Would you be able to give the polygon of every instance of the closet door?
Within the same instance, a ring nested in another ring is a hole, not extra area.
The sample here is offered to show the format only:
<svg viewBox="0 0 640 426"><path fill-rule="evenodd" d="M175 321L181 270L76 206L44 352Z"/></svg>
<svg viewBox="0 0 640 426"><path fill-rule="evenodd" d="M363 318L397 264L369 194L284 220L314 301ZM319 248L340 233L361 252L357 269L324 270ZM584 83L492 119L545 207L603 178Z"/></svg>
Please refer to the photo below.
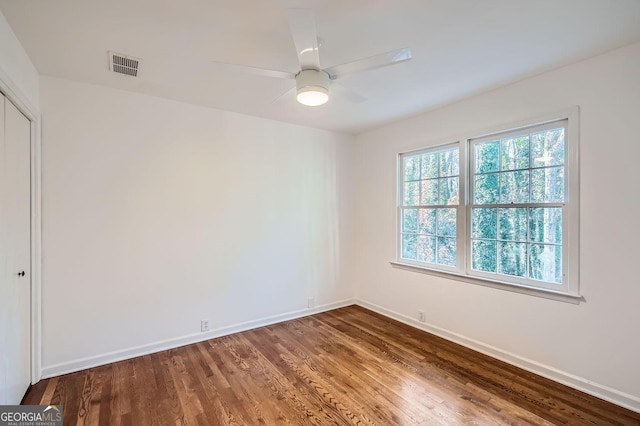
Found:
<svg viewBox="0 0 640 426"><path fill-rule="evenodd" d="M3 364L5 384L4 388L5 404L16 404L20 402L30 384L31 336L30 306L31 292L30 250L30 122L10 101L4 98L4 147L0 166L2 170L2 237L1 247L3 253L4 267L0 300L0 310L2 317L1 330L3 339Z"/></svg>

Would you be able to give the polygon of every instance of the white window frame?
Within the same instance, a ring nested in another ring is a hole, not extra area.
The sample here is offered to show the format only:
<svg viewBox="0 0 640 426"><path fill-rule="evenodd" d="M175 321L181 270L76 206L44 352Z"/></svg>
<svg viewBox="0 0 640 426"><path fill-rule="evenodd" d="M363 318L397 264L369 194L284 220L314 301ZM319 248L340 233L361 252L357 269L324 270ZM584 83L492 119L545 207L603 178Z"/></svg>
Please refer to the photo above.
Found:
<svg viewBox="0 0 640 426"><path fill-rule="evenodd" d="M397 194L396 258L390 262L395 267L500 289L572 303L578 303L583 300L579 290L579 108L575 106L559 112L506 125L497 126L476 132L469 132L456 139L460 142L432 145L428 147L399 153L397 157ZM563 281L561 285L471 270L471 223L473 168L472 144L498 136L502 137L538 127L542 128L556 122L566 120L564 177L565 175L565 201L561 204L563 209L562 222L563 231L562 254ZM457 212L457 267L449 267L404 259L401 257L402 243L401 235L403 198L403 157L431 151L444 150L458 145L460 162L459 201Z"/></svg>

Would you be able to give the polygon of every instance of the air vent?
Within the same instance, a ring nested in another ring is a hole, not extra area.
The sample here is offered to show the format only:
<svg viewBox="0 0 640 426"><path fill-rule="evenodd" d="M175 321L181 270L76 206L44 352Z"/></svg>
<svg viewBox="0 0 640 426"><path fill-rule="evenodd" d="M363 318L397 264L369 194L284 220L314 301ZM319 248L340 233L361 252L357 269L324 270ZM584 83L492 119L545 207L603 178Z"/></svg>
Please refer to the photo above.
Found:
<svg viewBox="0 0 640 426"><path fill-rule="evenodd" d="M116 73L122 74L134 77L137 77L139 72L139 67L142 61L141 59L118 53L113 52L109 51L109 62L110 70Z"/></svg>

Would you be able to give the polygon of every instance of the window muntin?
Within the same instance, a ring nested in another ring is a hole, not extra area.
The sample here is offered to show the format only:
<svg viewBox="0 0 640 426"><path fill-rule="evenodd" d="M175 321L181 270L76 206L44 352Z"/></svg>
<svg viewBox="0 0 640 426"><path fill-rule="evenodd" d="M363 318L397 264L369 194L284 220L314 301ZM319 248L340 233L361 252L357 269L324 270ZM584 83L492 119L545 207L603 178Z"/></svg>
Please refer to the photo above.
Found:
<svg viewBox="0 0 640 426"><path fill-rule="evenodd" d="M422 270L441 270L474 282L536 294L524 289L547 290L573 297L578 295L578 205L577 108L572 108L563 119L545 119L542 125L524 126L511 126L512 131L498 132L479 138L466 138L466 144L455 143L401 154L399 165L398 264L412 265ZM445 151L453 151L459 164L455 167L449 163L449 170L439 162ZM448 178L457 183L454 200L444 192L450 188Z"/></svg>
<svg viewBox="0 0 640 426"><path fill-rule="evenodd" d="M402 173L400 213L400 259L429 264L436 267L457 267L457 214L459 194L460 167L459 148L455 145L401 155Z"/></svg>

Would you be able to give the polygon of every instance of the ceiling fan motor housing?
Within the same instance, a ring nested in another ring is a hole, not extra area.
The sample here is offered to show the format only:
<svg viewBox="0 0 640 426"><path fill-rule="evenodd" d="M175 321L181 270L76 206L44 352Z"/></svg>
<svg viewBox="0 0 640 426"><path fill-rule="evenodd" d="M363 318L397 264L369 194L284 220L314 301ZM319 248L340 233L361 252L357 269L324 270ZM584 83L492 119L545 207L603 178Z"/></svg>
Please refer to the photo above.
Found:
<svg viewBox="0 0 640 426"><path fill-rule="evenodd" d="M321 88L328 91L329 81L330 79L328 74L324 71L312 69L307 69L305 70L301 70L296 76L296 87L298 90L302 89L306 87L314 87Z"/></svg>

